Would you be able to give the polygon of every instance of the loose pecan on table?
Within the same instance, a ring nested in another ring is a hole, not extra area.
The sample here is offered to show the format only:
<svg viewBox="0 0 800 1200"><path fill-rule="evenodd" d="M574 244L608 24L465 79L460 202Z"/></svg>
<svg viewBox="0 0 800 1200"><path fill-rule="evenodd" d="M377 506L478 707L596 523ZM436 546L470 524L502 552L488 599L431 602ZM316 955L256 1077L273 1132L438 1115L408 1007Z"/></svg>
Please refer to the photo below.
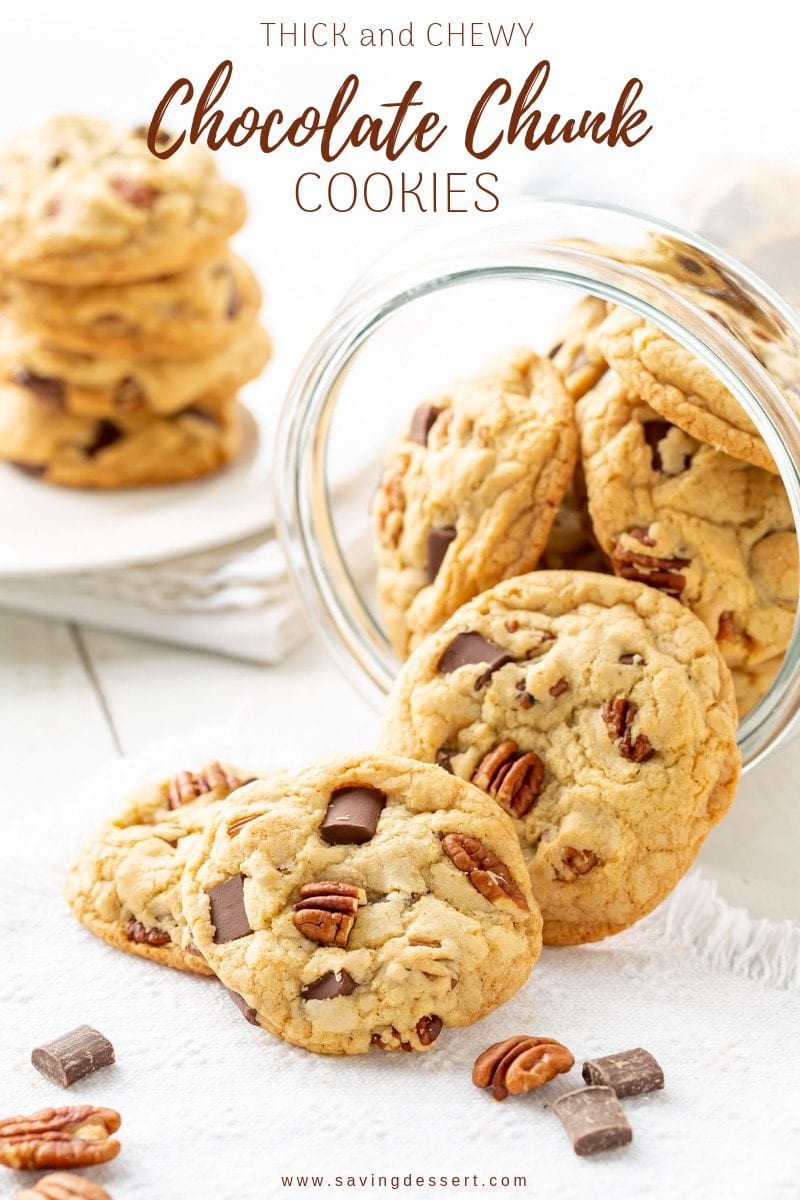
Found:
<svg viewBox="0 0 800 1200"><path fill-rule="evenodd" d="M519 908L527 912L530 908L524 895L514 882L507 865L478 839L463 834L449 833L442 838L443 850L457 868L465 874L474 888L490 902L495 903L502 899L509 899Z"/></svg>
<svg viewBox="0 0 800 1200"><path fill-rule="evenodd" d="M475 1062L472 1075L473 1084L481 1089L491 1086L493 1100L501 1101L511 1094L520 1094L539 1088L559 1074L570 1070L574 1063L574 1057L564 1045L553 1039L519 1035L491 1045L479 1055Z"/></svg>
<svg viewBox="0 0 800 1200"><path fill-rule="evenodd" d="M171 938L168 932L154 928L148 928L142 922L132 919L125 925L125 933L128 940L137 944L148 945L152 947L163 947L171 942Z"/></svg>
<svg viewBox="0 0 800 1200"><path fill-rule="evenodd" d="M300 891L301 899L295 904L294 925L306 937L321 944L345 948L354 923L358 906L367 903L365 890L355 886L331 881L321 881L304 885Z"/></svg>
<svg viewBox="0 0 800 1200"><path fill-rule="evenodd" d="M27 1116L16 1116L0 1120L0 1164L19 1170L70 1169L91 1166L110 1161L119 1153L120 1143L109 1136L118 1130L122 1119L114 1109L86 1105L57 1108L45 1108Z"/></svg>
<svg viewBox="0 0 800 1200"><path fill-rule="evenodd" d="M611 553L612 568L619 577L644 583L677 597L684 589L687 580L681 571L690 565L692 560L678 557L662 558L646 554L624 547L617 543ZM642 538L643 544L653 544ZM633 534L641 531L629 531Z"/></svg>
<svg viewBox="0 0 800 1200"><path fill-rule="evenodd" d="M634 740L632 734L632 728L638 709L634 703L623 697L618 697L604 703L602 710L602 717L608 728L610 740L619 742L618 749L621 756L637 763L644 762L651 758L655 751L647 736L641 732Z"/></svg>
<svg viewBox="0 0 800 1200"><path fill-rule="evenodd" d="M484 756L473 775L472 782L491 796L512 815L520 818L526 814L537 801L542 787L544 768L542 761L534 751L521 752L516 742L509 740L498 744Z"/></svg>
<svg viewBox="0 0 800 1200"><path fill-rule="evenodd" d="M169 782L167 788L167 802L169 810L175 810L217 787L222 787L229 793L241 786L246 782L217 761L210 762L197 773L185 770L177 773Z"/></svg>
<svg viewBox="0 0 800 1200"><path fill-rule="evenodd" d="M59 1172L42 1177L33 1188L15 1194L14 1200L113 1200L108 1192L97 1184L81 1176L70 1173Z"/></svg>

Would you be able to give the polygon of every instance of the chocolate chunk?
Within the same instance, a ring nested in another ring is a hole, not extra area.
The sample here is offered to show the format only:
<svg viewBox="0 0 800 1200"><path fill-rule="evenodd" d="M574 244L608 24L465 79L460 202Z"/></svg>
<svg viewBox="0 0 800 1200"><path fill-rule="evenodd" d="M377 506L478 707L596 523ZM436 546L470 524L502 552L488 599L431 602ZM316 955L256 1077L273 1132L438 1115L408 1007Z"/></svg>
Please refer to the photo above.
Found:
<svg viewBox="0 0 800 1200"><path fill-rule="evenodd" d="M240 874L223 881L207 891L210 904L210 919L215 928L214 940L215 944L223 944L248 935L253 932L246 913L243 890L244 876Z"/></svg>
<svg viewBox="0 0 800 1200"><path fill-rule="evenodd" d="M332 795L320 831L321 837L330 844L358 844L370 841L375 834L380 815L386 803L386 795L382 791L369 787L349 787L337 790Z"/></svg>
<svg viewBox="0 0 800 1200"><path fill-rule="evenodd" d="M476 680L476 689L484 686L494 671L513 660L512 656L494 643L477 632L466 632L457 635L444 650L437 664L437 670L443 674L450 674L464 665L487 664L488 670Z"/></svg>
<svg viewBox="0 0 800 1200"><path fill-rule="evenodd" d="M421 1043L426 1046L434 1043L440 1034L443 1027L443 1022L441 1018L435 1015L421 1017L416 1025L417 1033Z"/></svg>
<svg viewBox="0 0 800 1200"><path fill-rule="evenodd" d="M14 383L29 390L40 400L58 409L63 409L66 396L66 387L64 381L58 378L38 375L26 369L21 369L14 372L11 377Z"/></svg>
<svg viewBox="0 0 800 1200"><path fill-rule="evenodd" d="M549 359L553 359L557 356L559 352L564 346L564 342L562 341L557 343L548 351L547 356Z"/></svg>
<svg viewBox="0 0 800 1200"><path fill-rule="evenodd" d="M432 404L426 403L419 406L413 414L408 435L409 439L425 446L431 429L441 411Z"/></svg>
<svg viewBox="0 0 800 1200"><path fill-rule="evenodd" d="M549 688L549 693L552 697L557 698L569 689L569 684L566 678L562 677L554 684Z"/></svg>
<svg viewBox="0 0 800 1200"><path fill-rule="evenodd" d="M459 751L455 748L446 746L442 746L436 751L435 758L436 764L449 773L454 775L452 764L452 760Z"/></svg>
<svg viewBox="0 0 800 1200"><path fill-rule="evenodd" d="M456 529L452 526L430 528L428 533L427 542L427 578L429 583L433 583L436 578L448 548L456 537Z"/></svg>
<svg viewBox="0 0 800 1200"><path fill-rule="evenodd" d="M632 1131L613 1088L591 1086L566 1093L553 1103L553 1109L571 1140L576 1154L583 1156L616 1148L632 1142Z"/></svg>
<svg viewBox="0 0 800 1200"><path fill-rule="evenodd" d="M108 1039L88 1025L81 1025L58 1038L33 1050L31 1056L32 1065L41 1073L64 1088L93 1072L114 1063L115 1059L114 1047Z"/></svg>
<svg viewBox="0 0 800 1200"><path fill-rule="evenodd" d="M305 1000L324 1000L352 994L358 986L346 970L339 972L330 971L311 983L303 987L301 991L301 998Z"/></svg>
<svg viewBox="0 0 800 1200"><path fill-rule="evenodd" d="M248 1004L246 1000L238 993L226 987L225 990L239 1010L241 1011L247 1021L253 1025L258 1025L256 1010Z"/></svg>
<svg viewBox="0 0 800 1200"><path fill-rule="evenodd" d="M599 1085L613 1089L619 1098L647 1093L664 1087L664 1074L660 1066L650 1053L640 1047L625 1052L621 1052L584 1062L582 1074L585 1083L592 1085Z"/></svg>
<svg viewBox="0 0 800 1200"><path fill-rule="evenodd" d="M657 472L662 472L662 461L658 447L660 443L673 427L669 422L656 420L643 423L643 436L651 451L651 458L653 470Z"/></svg>
<svg viewBox="0 0 800 1200"><path fill-rule="evenodd" d="M125 926L125 933L128 940L135 943L155 947L163 947L171 942L171 937L166 931L155 928L149 928L135 919L130 919ZM172 843L166 842L176 848L177 842Z"/></svg>
<svg viewBox="0 0 800 1200"><path fill-rule="evenodd" d="M123 175L115 175L108 181L112 190L133 207L144 211L151 210L159 194L158 190L152 186Z"/></svg>
<svg viewBox="0 0 800 1200"><path fill-rule="evenodd" d="M99 420L94 439L84 450L85 455L90 458L96 455L101 451L117 442L122 436L120 429L112 422L105 420Z"/></svg>

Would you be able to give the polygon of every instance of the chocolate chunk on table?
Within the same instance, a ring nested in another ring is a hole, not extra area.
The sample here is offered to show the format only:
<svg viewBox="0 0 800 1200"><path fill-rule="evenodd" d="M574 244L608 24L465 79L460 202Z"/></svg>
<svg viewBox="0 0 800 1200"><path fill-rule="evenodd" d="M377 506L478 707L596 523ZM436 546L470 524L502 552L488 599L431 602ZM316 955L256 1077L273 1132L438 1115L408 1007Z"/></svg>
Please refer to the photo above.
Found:
<svg viewBox="0 0 800 1200"><path fill-rule="evenodd" d="M553 1109L571 1140L576 1154L584 1156L616 1148L632 1142L632 1131L615 1092L609 1087L591 1086L569 1092L559 1098L553 1105Z"/></svg>
<svg viewBox="0 0 800 1200"><path fill-rule="evenodd" d="M88 1074L114 1063L115 1059L114 1047L106 1037L88 1025L81 1025L52 1041L34 1049L31 1055L32 1065L44 1075L65 1088Z"/></svg>
<svg viewBox="0 0 800 1200"><path fill-rule="evenodd" d="M246 913L243 889L244 877L240 874L223 881L209 889L207 893L210 905L210 919L215 928L214 939L215 944L223 944L251 934L253 931Z"/></svg>
<svg viewBox="0 0 800 1200"><path fill-rule="evenodd" d="M335 791L332 795L320 829L321 837L330 844L360 844L370 841L375 834L380 816L386 802L386 795L382 791L369 787L347 787Z"/></svg>
<svg viewBox="0 0 800 1200"><path fill-rule="evenodd" d="M589 1085L599 1085L612 1088L619 1098L646 1093L665 1087L663 1070L653 1056L641 1047L624 1052L620 1052L585 1062L582 1069L583 1080Z"/></svg>

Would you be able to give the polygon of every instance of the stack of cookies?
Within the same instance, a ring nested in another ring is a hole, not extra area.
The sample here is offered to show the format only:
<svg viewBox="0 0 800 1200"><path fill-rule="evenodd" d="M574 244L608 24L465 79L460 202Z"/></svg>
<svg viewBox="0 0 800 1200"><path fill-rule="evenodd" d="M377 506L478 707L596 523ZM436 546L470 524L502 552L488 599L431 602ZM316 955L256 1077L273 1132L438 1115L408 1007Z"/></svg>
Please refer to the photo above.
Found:
<svg viewBox="0 0 800 1200"><path fill-rule="evenodd" d="M174 156L160 160L147 149L145 129L121 130L101 120L62 116L0 151L0 458L49 483L75 487L112 488L190 480L220 468L236 454L242 435L237 389L261 372L270 354L269 337L257 321L261 292L250 268L229 249L228 240L245 219L245 199L240 189L220 177L211 153L196 147L181 148Z"/></svg>

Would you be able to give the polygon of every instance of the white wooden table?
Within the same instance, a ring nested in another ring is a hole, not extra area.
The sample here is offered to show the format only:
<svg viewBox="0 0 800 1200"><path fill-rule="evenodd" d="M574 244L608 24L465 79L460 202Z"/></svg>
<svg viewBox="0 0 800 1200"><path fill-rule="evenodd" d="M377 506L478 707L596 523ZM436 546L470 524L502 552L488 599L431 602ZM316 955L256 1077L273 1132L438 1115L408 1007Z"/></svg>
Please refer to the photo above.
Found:
<svg viewBox="0 0 800 1200"><path fill-rule="evenodd" d="M0 769L3 781L3 804L25 804L34 822L38 794L89 776L110 757L135 753L150 741L209 725L224 725L241 704L262 706L273 746L291 731L293 742L306 757L370 745L377 733L378 719L338 673L322 648L311 639L281 666L270 668L13 613L0 613ZM706 873L716 879L723 897L759 916L800 921L800 890L796 885L800 835L800 806L797 795L800 772L800 743L780 752L746 778L731 814L711 835L700 857Z"/></svg>

